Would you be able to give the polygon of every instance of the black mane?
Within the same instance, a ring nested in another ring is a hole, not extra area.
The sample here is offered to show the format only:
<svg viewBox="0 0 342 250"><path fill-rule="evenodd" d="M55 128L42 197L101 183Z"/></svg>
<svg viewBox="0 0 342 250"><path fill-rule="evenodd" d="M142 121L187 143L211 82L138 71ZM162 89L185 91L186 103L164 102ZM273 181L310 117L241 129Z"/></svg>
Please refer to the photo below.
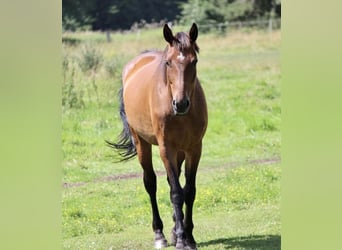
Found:
<svg viewBox="0 0 342 250"><path fill-rule="evenodd" d="M199 48L196 42L191 42L190 38L188 34L183 32L179 32L175 35L175 39L173 43L173 46L175 46L181 51L188 51L192 49L194 49L198 54L199 52Z"/></svg>

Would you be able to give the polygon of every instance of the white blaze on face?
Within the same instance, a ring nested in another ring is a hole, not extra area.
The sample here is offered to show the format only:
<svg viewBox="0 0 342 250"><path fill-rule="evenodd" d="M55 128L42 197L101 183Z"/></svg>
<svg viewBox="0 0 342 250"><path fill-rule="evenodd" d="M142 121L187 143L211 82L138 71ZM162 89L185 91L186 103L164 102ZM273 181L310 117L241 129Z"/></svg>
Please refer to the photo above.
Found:
<svg viewBox="0 0 342 250"><path fill-rule="evenodd" d="M185 58L183 54L182 53L181 51L177 57L178 60L182 62L182 60L183 62Z"/></svg>

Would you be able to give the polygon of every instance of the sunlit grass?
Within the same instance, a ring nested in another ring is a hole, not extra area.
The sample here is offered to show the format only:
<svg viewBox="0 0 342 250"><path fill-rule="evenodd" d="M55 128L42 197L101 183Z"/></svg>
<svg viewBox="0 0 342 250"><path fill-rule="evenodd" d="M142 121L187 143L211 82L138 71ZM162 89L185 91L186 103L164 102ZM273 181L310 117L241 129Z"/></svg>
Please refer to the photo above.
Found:
<svg viewBox="0 0 342 250"><path fill-rule="evenodd" d="M281 173L279 165L270 165L266 166L244 166L231 169L204 169L199 171L198 180L197 196L194 209L194 219L199 228L195 228L195 236L198 242L204 242L215 237L227 237L247 236L251 234L262 235L279 234L280 226L279 206L280 192L280 179ZM132 240L136 244L145 244L145 249L152 245L153 234L151 228L151 216L149 199L142 185L142 180L139 178L112 182L92 183L84 186L65 189L63 196L63 226L64 246L69 244L73 246L86 243L88 237L98 237L95 235L108 234L113 235L110 241L95 240L96 246L100 248L114 239L119 235L126 237L124 241ZM169 188L165 176L158 178L158 201L167 236L172 226L172 208L169 198ZM143 236L142 243L136 238L129 239L130 228L140 227L140 232ZM121 239L117 239L114 246L118 249L124 244ZM259 224L261 219L264 224ZM218 249L216 248L203 248L207 249ZM263 217L266 213L268 217ZM225 228L230 230L225 232Z"/></svg>

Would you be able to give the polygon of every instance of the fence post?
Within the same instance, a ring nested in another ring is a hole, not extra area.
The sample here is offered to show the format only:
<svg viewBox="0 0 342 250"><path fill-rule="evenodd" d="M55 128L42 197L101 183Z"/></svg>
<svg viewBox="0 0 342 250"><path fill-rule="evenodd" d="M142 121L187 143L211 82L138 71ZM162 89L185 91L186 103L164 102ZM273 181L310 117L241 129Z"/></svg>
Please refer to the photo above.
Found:
<svg viewBox="0 0 342 250"><path fill-rule="evenodd" d="M272 3L272 7L269 14L269 20L268 31L271 32L273 31L273 19L275 15L275 5L273 1Z"/></svg>
<svg viewBox="0 0 342 250"><path fill-rule="evenodd" d="M268 29L269 33L271 33L273 28L272 16L271 18L270 16L268 24Z"/></svg>
<svg viewBox="0 0 342 250"><path fill-rule="evenodd" d="M108 29L107 28L106 33L107 42L111 42L110 30Z"/></svg>

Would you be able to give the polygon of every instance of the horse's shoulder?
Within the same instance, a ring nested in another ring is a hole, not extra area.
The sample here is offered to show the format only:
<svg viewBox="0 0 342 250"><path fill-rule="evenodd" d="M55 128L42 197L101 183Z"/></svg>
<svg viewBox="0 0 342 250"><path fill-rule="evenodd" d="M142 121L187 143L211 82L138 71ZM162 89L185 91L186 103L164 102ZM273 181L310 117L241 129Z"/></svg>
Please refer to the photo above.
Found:
<svg viewBox="0 0 342 250"><path fill-rule="evenodd" d="M133 74L138 71L142 68L147 66L151 64L154 64L159 62L162 55L162 52L158 51L146 51L137 56L125 65L123 72L123 79L126 80Z"/></svg>

